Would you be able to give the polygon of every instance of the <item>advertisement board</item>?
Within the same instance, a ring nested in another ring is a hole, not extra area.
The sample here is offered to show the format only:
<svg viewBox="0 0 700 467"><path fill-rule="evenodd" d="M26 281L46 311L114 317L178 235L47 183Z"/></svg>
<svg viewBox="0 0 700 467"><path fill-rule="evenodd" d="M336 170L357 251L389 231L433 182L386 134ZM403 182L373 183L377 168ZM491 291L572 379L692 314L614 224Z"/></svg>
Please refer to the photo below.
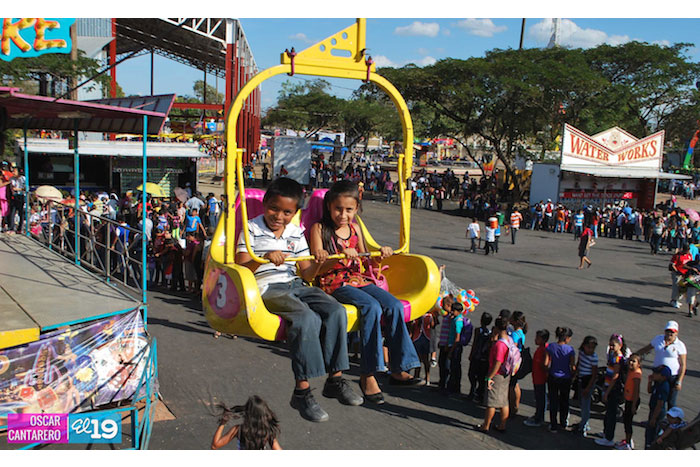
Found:
<svg viewBox="0 0 700 467"><path fill-rule="evenodd" d="M632 167L636 169L649 169L660 170L663 157L664 131L658 132L641 139L636 138L620 128L615 127L592 136L586 134L572 126L565 124L563 137L561 170L567 170L571 168L597 166L621 166Z"/></svg>
<svg viewBox="0 0 700 467"><path fill-rule="evenodd" d="M34 57L50 53L71 53L72 43L70 36L70 27L75 23L75 18L3 18L1 23L0 46L0 60L11 61L16 58Z"/></svg>

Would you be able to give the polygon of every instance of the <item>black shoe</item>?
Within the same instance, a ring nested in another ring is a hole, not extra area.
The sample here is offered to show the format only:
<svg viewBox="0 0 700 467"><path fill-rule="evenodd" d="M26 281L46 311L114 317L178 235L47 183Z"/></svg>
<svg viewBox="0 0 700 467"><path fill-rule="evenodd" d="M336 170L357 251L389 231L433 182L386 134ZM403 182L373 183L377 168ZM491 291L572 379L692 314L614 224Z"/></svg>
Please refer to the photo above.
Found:
<svg viewBox="0 0 700 467"><path fill-rule="evenodd" d="M408 386L414 386L422 383L424 379L417 377L413 377L408 379L402 380L397 379L392 377L389 378L389 384L391 385Z"/></svg>
<svg viewBox="0 0 700 467"><path fill-rule="evenodd" d="M333 382L330 378L326 380L322 393L325 397L338 399L342 404L354 406L359 406L364 402L363 397L357 394L352 390L348 381L340 377Z"/></svg>
<svg viewBox="0 0 700 467"><path fill-rule="evenodd" d="M291 407L297 409L302 417L313 422L320 422L327 421L329 418L328 414L323 410L312 395L310 389L304 394L300 395L295 392L290 402Z"/></svg>
<svg viewBox="0 0 700 467"><path fill-rule="evenodd" d="M371 394L364 394L364 400L371 403L379 405L386 403L382 392L380 391L379 393Z"/></svg>

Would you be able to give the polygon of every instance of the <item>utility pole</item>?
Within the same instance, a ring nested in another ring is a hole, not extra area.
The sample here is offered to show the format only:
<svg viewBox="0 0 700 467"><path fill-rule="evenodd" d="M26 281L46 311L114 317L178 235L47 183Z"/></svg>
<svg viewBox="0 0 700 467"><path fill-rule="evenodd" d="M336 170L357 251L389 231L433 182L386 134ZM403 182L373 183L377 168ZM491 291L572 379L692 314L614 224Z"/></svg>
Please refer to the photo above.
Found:
<svg viewBox="0 0 700 467"><path fill-rule="evenodd" d="M519 50L522 50L523 44L524 32L525 28L526 20L524 17L522 20L521 26L521 30L519 46Z"/></svg>

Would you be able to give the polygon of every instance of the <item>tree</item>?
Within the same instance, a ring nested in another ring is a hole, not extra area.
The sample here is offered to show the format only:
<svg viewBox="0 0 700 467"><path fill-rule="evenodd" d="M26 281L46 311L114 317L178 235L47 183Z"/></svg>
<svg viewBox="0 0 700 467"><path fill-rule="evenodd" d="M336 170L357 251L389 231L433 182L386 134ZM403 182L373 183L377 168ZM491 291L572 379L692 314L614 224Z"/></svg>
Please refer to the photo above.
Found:
<svg viewBox="0 0 700 467"><path fill-rule="evenodd" d="M82 51L78 50L78 57L75 62L71 61L70 56L65 54L48 54L37 57L23 58L18 58L9 62L0 60L0 80L4 85L17 86L24 92L57 97L61 92L60 88L65 87L67 91L69 82L77 82L93 76L101 70L99 61L86 57ZM92 89L98 86L107 86L110 78L107 74L102 74L84 86L88 89Z"/></svg>
<svg viewBox="0 0 700 467"><path fill-rule="evenodd" d="M219 93L215 87L208 84L206 86L206 103L217 104L224 104L225 95L223 93ZM196 80L193 87L195 95L200 101L200 102L204 102L204 80Z"/></svg>
<svg viewBox="0 0 700 467"><path fill-rule="evenodd" d="M593 69L605 77L609 84L605 92L596 96L595 106L615 109L616 125L621 126L636 136L642 137L663 128L668 117L674 113L677 108L687 103L694 90L695 81L700 73L700 64L689 61L685 53L693 44L679 43L668 47L637 42L631 42L618 46L602 45L585 52Z"/></svg>

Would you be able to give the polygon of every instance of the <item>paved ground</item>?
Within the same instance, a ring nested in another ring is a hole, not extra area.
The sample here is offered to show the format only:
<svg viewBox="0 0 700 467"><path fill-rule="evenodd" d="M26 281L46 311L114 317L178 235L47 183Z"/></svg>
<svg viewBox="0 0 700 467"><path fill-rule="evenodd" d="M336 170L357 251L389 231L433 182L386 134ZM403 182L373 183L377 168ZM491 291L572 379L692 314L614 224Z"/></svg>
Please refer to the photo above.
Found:
<svg viewBox="0 0 700 467"><path fill-rule="evenodd" d="M186 297L171 296L155 291L149 297L149 331L157 338L161 394L175 419L155 423L150 449L208 449L216 423L214 403L242 404L250 394L258 394L268 401L282 423L281 445L289 449L596 449L595 442L567 433L550 434L545 428L527 428L521 421L534 413L534 398L530 376L523 383L521 413L509 421L507 434L485 435L472 430L483 418L483 409L458 397L445 397L429 387L399 388L383 385L387 402L384 406L345 407L320 395L323 379L311 381L318 399L330 416L330 422L319 424L307 423L289 406L293 377L285 345L244 338L213 338L197 300ZM646 244L602 238L592 250L593 268L578 271L577 245L570 235L520 231L516 247L504 236L497 256L465 253L467 242L463 235L468 221L452 212L440 213L422 210L413 210L411 251L433 257L438 264L446 264L448 277L456 283L475 290L481 300L475 319L485 310L495 315L503 308L525 311L530 328L526 344L534 347L534 334L537 329L567 326L575 330L572 342L576 348L586 334L598 337L600 356L611 332L621 332L635 351L662 331L666 321L673 318L680 323L680 337L689 348L688 373L678 403L692 419L700 406L700 376L698 350L700 323L667 305L670 295L669 255L650 256ZM366 201L363 215L377 241L395 246L398 242L398 206ZM643 392L641 409L636 417L634 438L638 446L643 444L643 428L638 424L648 416L648 395ZM353 364L347 376L356 386L359 381L358 366ZM594 412L593 431L602 431L602 413ZM572 407L571 422L578 422L578 407ZM622 424L617 424L616 440L624 436ZM468 387L465 357L463 391ZM644 366L648 375L651 361L648 357Z"/></svg>

